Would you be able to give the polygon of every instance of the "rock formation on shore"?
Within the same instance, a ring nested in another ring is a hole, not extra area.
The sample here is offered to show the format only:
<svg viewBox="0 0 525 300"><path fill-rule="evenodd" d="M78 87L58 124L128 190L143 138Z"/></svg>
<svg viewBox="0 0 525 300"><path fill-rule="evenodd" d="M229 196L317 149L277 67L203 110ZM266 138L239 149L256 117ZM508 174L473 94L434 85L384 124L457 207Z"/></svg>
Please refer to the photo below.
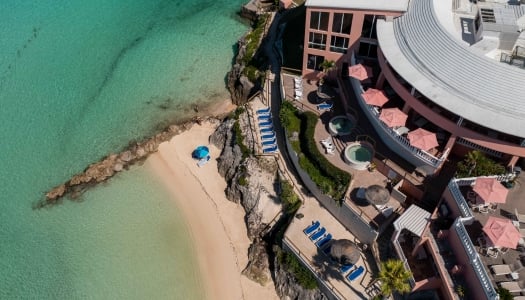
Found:
<svg viewBox="0 0 525 300"><path fill-rule="evenodd" d="M188 129L191 123L199 123L205 120L199 118L194 118L191 122L178 125L171 125L165 130L141 142L132 143L123 151L117 154L111 154L100 161L90 165L81 173L75 175L68 181L53 188L45 194L45 200L39 201L34 208L40 208L58 203L61 198L68 196L72 199L78 198L86 189L99 183L107 180L119 172L138 162L143 161L150 154L157 151L159 144L168 140L179 133ZM206 121L218 123L221 121L215 117L208 117Z"/></svg>

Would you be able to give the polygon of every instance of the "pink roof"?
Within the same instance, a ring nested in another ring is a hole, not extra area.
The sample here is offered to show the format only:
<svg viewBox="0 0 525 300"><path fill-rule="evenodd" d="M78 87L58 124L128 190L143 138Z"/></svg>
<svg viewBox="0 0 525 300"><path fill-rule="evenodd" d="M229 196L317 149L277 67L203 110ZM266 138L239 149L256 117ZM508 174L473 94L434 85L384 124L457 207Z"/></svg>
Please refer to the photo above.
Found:
<svg viewBox="0 0 525 300"><path fill-rule="evenodd" d="M404 112L397 108L384 108L386 109L382 109L379 119L384 122L387 126L391 127L404 126L408 117Z"/></svg>
<svg viewBox="0 0 525 300"><path fill-rule="evenodd" d="M473 191L476 192L479 197L486 203L506 203L506 198L508 194L508 190L497 180L493 178L480 177L475 180Z"/></svg>
<svg viewBox="0 0 525 300"><path fill-rule="evenodd" d="M349 66L348 68L348 72L349 76L353 77L361 81L366 79L372 77L373 73L372 68L361 64L355 64L357 65Z"/></svg>
<svg viewBox="0 0 525 300"><path fill-rule="evenodd" d="M410 142L412 146L426 151L435 147L439 145L435 134L431 132L421 128L419 128L415 130L408 133L407 137Z"/></svg>
<svg viewBox="0 0 525 300"><path fill-rule="evenodd" d="M364 99L367 104L381 107L382 106L389 100L382 90L374 89L375 88L370 88L365 91L362 95Z"/></svg>
<svg viewBox="0 0 525 300"><path fill-rule="evenodd" d="M511 219L506 219L494 217L490 216L487 221L485 225L483 226L483 230L494 246L516 249L518 243L521 237L520 233L512 223Z"/></svg>

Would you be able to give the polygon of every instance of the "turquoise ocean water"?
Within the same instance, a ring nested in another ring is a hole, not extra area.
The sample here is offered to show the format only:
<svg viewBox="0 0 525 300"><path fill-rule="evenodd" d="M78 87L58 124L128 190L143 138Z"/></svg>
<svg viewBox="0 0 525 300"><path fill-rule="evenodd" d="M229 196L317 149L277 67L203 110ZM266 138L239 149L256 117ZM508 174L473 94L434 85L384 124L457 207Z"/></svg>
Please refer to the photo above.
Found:
<svg viewBox="0 0 525 300"><path fill-rule="evenodd" d="M228 96L224 86L224 77L230 66L235 41L246 29L235 13L243 2L239 0L208 1L198 0L170 1L150 0L32 1L4 0L0 5L0 175L2 181L0 209L0 299L201 299L201 283L184 221L158 182L149 179L145 171L137 167L86 193L81 203L66 202L54 208L34 211L31 206L40 199L46 190L66 180L90 163L126 145L129 140L146 136L169 121L180 120L192 114L191 104L205 105Z"/></svg>

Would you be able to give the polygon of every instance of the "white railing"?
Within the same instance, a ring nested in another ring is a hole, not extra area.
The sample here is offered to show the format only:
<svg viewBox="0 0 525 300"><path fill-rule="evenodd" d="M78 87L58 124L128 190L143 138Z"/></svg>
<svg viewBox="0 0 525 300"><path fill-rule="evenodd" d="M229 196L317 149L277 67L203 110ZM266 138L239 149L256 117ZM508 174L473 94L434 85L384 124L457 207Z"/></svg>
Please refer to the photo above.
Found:
<svg viewBox="0 0 525 300"><path fill-rule="evenodd" d="M408 261L397 239L397 238L392 241L392 242L401 261L402 260L404 264L406 270L411 272L411 274L412 274L411 269L408 263ZM413 276L414 275L411 275L409 279L409 282L412 288L415 286L415 280Z"/></svg>
<svg viewBox="0 0 525 300"><path fill-rule="evenodd" d="M374 118L372 118L375 122L381 126L383 130L389 134L396 142L411 152L415 156L416 156L428 164L435 168L439 167L445 158L445 154L440 158L435 157L427 152L417 148L413 147L408 140L408 139L403 136L397 134L393 129L389 127L379 119L379 111L375 110L373 106L367 105L366 106ZM361 97L360 101L364 101Z"/></svg>
<svg viewBox="0 0 525 300"><path fill-rule="evenodd" d="M469 258L470 263L473 267L479 281L486 296L486 299L493 300L498 300L499 298L498 294L495 290L492 284L484 266L478 254L475 249L473 244L464 226L462 218L457 218L454 222L453 226Z"/></svg>
<svg viewBox="0 0 525 300"><path fill-rule="evenodd" d="M449 182L448 186L449 190L454 198L463 218L473 218L473 214L467 202L461 193L459 186L468 185L472 184L467 180L461 180L463 179L457 180L453 179Z"/></svg>
<svg viewBox="0 0 525 300"><path fill-rule="evenodd" d="M478 150L491 155L498 158L500 158L504 155L501 152L485 147L469 141L463 138L459 137L457 137L456 142L467 147Z"/></svg>

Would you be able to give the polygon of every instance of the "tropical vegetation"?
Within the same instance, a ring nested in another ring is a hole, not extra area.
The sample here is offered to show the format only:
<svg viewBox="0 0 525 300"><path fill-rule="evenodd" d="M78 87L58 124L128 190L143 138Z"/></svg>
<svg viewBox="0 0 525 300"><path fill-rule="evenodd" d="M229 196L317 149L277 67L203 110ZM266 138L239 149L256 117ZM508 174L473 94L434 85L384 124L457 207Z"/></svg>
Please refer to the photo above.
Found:
<svg viewBox="0 0 525 300"><path fill-rule="evenodd" d="M280 182L281 190L280 197L283 204L283 208L285 212L286 213L290 214L295 213L296 210L301 206L301 202L298 196L293 189L292 185L289 181L285 180L281 180Z"/></svg>
<svg viewBox="0 0 525 300"><path fill-rule="evenodd" d="M514 299L514 297L510 292L510 291L504 288L500 287L497 291L500 298L500 300L510 300Z"/></svg>
<svg viewBox="0 0 525 300"><path fill-rule="evenodd" d="M477 150L473 150L466 155L463 161L459 162L457 165L457 170L456 177L460 178L467 177L473 177L495 175L505 174L505 167L489 158L482 152Z"/></svg>
<svg viewBox="0 0 525 300"><path fill-rule="evenodd" d="M377 277L377 278L381 283L380 288L382 295L390 296L394 293L399 293L403 294L411 291L411 287L409 281L412 275L410 271L406 270L402 261L397 259L390 259L386 261L381 263L381 269Z"/></svg>
<svg viewBox="0 0 525 300"><path fill-rule="evenodd" d="M290 253L280 250L276 254L279 261L284 267L287 271L291 273L297 281L299 285L306 289L314 289L318 287L318 285L315 276L300 262L296 256Z"/></svg>
<svg viewBox="0 0 525 300"><path fill-rule="evenodd" d="M297 153L299 160L299 164L321 191L325 194L337 200L341 200L350 182L352 176L331 164L319 150L314 137L315 127L318 120L318 116L311 112L299 112L290 102L284 102L281 108L280 115L281 122L289 135L299 131L299 141L291 141L292 148Z"/></svg>

